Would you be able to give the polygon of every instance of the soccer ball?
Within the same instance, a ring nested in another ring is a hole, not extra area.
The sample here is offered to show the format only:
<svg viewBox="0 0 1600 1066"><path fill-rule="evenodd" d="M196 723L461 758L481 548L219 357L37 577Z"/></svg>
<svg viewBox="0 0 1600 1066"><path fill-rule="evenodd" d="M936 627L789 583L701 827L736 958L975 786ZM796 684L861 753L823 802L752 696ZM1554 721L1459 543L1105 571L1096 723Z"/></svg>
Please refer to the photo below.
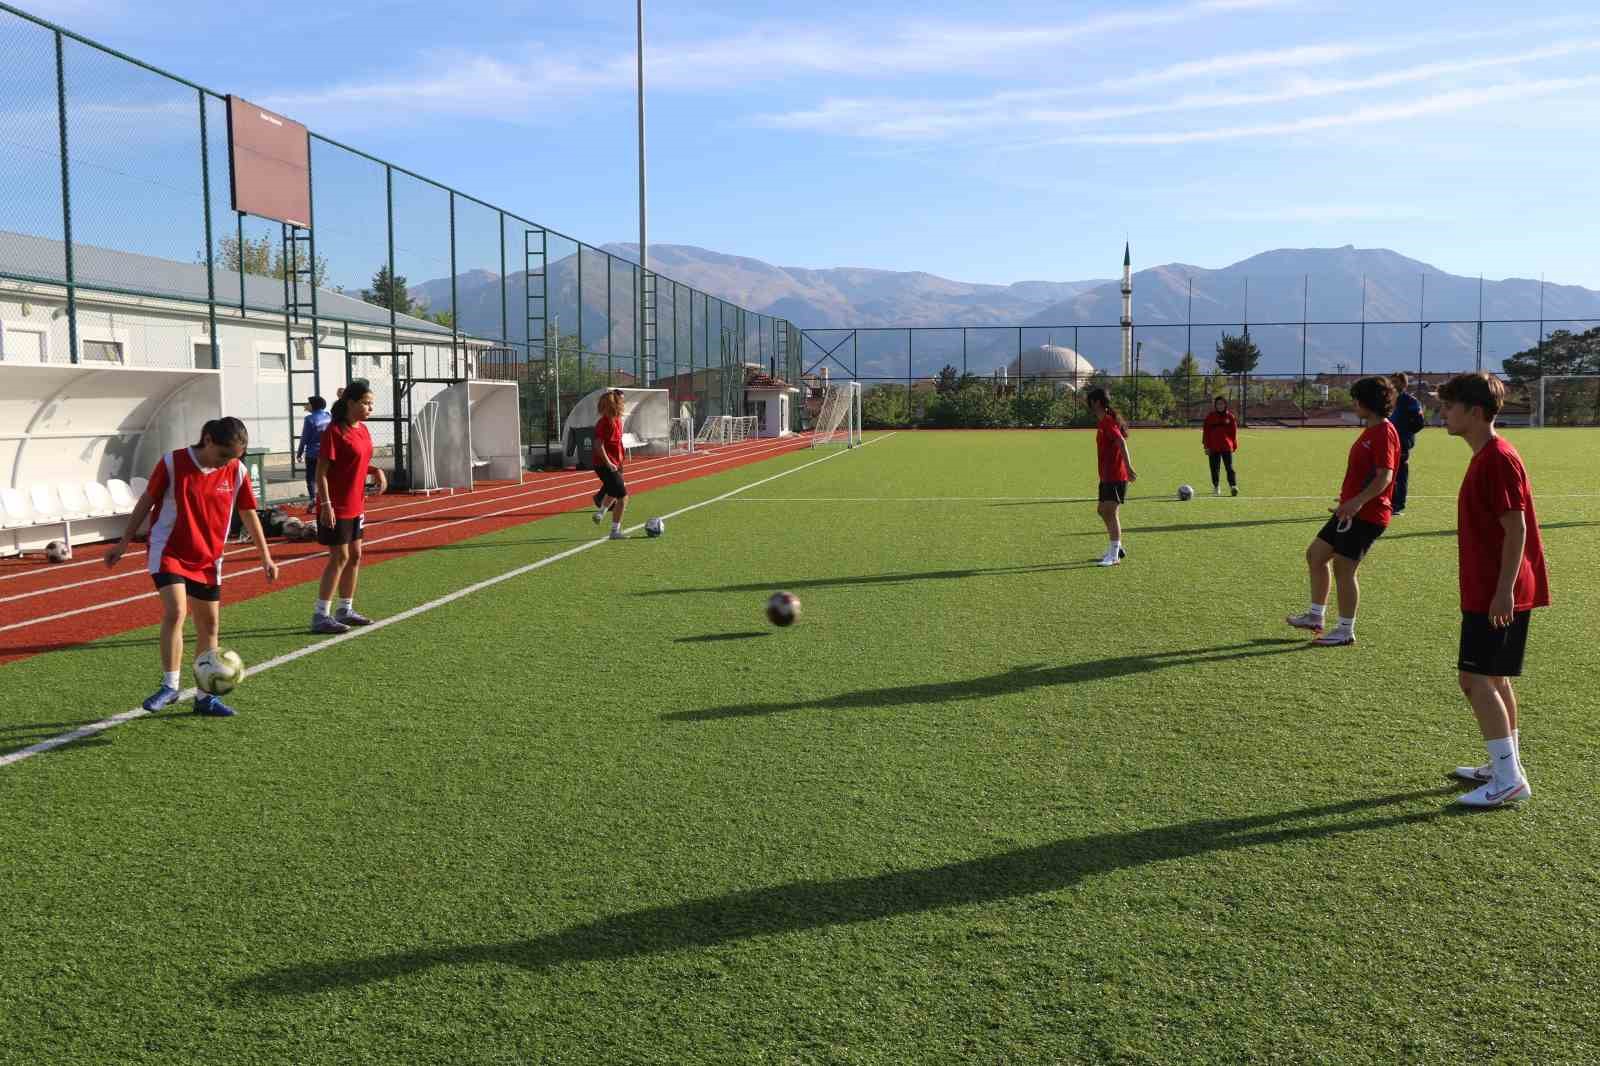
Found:
<svg viewBox="0 0 1600 1066"><path fill-rule="evenodd" d="M300 518L290 517L283 521L281 529L282 536L288 540L299 540L303 537L306 524Z"/></svg>
<svg viewBox="0 0 1600 1066"><path fill-rule="evenodd" d="M665 528L665 524L664 519L657 517L651 517L645 524L645 531L648 536L654 538L663 535Z"/></svg>
<svg viewBox="0 0 1600 1066"><path fill-rule="evenodd" d="M57 540L48 543L44 552L46 559L52 563L60 563L72 559L72 551L69 543Z"/></svg>
<svg viewBox="0 0 1600 1066"><path fill-rule="evenodd" d="M245 667L239 655L235 651L219 648L204 652L196 658L193 668L197 687L203 692L219 696L228 693L244 679Z"/></svg>
<svg viewBox="0 0 1600 1066"><path fill-rule="evenodd" d="M790 626L799 619L801 608L800 600L791 593L784 591L780 591L773 594L767 602L766 613L769 621L775 626L784 627Z"/></svg>
<svg viewBox="0 0 1600 1066"><path fill-rule="evenodd" d="M1178 487L1177 493L1178 499L1182 501L1189 501L1194 495L1194 491L1193 487L1187 484L1183 484Z"/></svg>

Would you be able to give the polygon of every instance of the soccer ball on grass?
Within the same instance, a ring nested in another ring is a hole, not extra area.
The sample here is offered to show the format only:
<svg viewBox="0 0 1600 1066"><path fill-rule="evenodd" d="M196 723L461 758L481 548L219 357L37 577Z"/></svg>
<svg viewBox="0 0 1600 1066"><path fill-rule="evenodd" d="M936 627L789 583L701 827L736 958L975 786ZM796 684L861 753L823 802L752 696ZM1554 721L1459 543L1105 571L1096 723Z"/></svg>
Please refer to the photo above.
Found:
<svg viewBox="0 0 1600 1066"><path fill-rule="evenodd" d="M657 517L653 517L646 521L644 528L647 535L652 538L663 536L665 525L664 519Z"/></svg>
<svg viewBox="0 0 1600 1066"><path fill-rule="evenodd" d="M1190 500L1194 495L1194 491L1193 487L1187 484L1183 484L1178 487L1177 494L1179 500L1184 501Z"/></svg>
<svg viewBox="0 0 1600 1066"><path fill-rule="evenodd" d="M785 590L773 593L766 605L767 618L774 626L785 627L792 625L800 617L801 605L797 597Z"/></svg>
<svg viewBox="0 0 1600 1066"><path fill-rule="evenodd" d="M245 667L239 655L231 650L218 648L201 653L195 660L193 669L197 688L211 695L221 696L233 690L244 678Z"/></svg>

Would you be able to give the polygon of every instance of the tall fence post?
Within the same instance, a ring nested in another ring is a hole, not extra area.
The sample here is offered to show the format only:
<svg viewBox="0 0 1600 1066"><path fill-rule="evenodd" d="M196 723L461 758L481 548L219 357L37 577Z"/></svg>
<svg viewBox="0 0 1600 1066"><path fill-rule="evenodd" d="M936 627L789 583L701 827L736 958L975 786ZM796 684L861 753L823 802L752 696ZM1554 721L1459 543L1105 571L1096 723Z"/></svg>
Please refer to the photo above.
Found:
<svg viewBox="0 0 1600 1066"><path fill-rule="evenodd" d="M197 90L199 107L202 198L204 217L204 234L206 246L207 299L208 333L211 350L211 369L220 371L222 367L219 338L216 317L215 282L215 264L209 165L208 127L206 111L206 93L202 90ZM286 353L286 359L291 358L293 353ZM315 279L313 262L313 279Z"/></svg>
<svg viewBox="0 0 1600 1066"><path fill-rule="evenodd" d="M64 64L64 39L60 30L54 32L55 46L62 209L65 260L64 266L67 300L67 313L69 337L69 361L74 364L80 361L78 338L75 272L71 212L69 147Z"/></svg>

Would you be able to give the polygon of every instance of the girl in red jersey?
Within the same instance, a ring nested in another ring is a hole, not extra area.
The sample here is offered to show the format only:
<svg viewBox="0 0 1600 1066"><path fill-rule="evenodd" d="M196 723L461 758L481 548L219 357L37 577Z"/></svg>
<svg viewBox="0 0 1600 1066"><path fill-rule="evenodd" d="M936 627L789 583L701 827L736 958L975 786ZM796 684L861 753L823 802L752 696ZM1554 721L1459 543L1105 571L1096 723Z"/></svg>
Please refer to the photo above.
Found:
<svg viewBox="0 0 1600 1066"><path fill-rule="evenodd" d="M1387 418L1395 403L1395 387L1384 377L1366 377L1355 382L1350 391L1358 414L1365 428L1350 450L1338 506L1307 549L1306 557L1310 572L1311 602L1306 612L1286 618L1289 625L1318 633L1313 643L1322 646L1339 646L1355 644L1355 622L1359 600L1357 570L1367 551L1389 524L1393 484L1400 457L1399 433ZM1330 561L1337 586L1341 613L1336 627L1324 633L1325 612L1330 588Z"/></svg>
<svg viewBox="0 0 1600 1066"><path fill-rule="evenodd" d="M178 700L185 618L192 605L198 654L218 647L223 553L235 508L259 555L261 566L269 581L275 581L278 573L257 514L257 503L249 480L239 460L248 445L247 429L239 419L228 417L206 422L198 444L165 455L152 472L145 492L130 515L123 536L105 557L108 569L116 566L148 515L155 513L148 541L148 568L162 601L161 644L162 679L160 687L141 704L146 711L158 711ZM201 693L195 698L195 713L211 716L231 716L236 712L213 695Z"/></svg>
<svg viewBox="0 0 1600 1066"><path fill-rule="evenodd" d="M608 508L612 514L611 540L624 539L622 520L628 491L623 476L623 418L625 410L625 398L622 390L614 389L601 396L598 402L599 418L595 426L593 459L595 471L601 482L601 487L593 497L596 507L593 517L595 524L601 523Z"/></svg>
<svg viewBox="0 0 1600 1066"><path fill-rule="evenodd" d="M1218 395L1214 400L1214 410L1205 417L1203 425L1203 448L1208 457L1214 495L1220 495L1219 467L1225 464L1231 495L1238 496L1238 490L1233 458L1238 446L1237 434L1238 424L1231 412L1226 397Z"/></svg>
<svg viewBox="0 0 1600 1066"><path fill-rule="evenodd" d="M1086 395L1088 410L1098 419L1096 439L1099 475L1098 512L1106 527L1109 540L1108 549L1098 564L1102 566L1116 566L1127 555L1122 543L1119 507L1126 499L1127 484L1137 480L1127 443L1127 425L1120 415L1111 405L1106 390L1095 386Z"/></svg>
<svg viewBox="0 0 1600 1066"><path fill-rule="evenodd" d="M1458 656L1459 683L1471 706L1489 753L1489 762L1479 767L1457 767L1454 774L1480 786L1458 800L1471 807L1495 807L1532 795L1521 760L1517 703L1511 679L1521 674L1531 610L1550 605L1547 570L1528 477L1518 452L1495 431L1494 421L1505 400L1504 383L1484 372L1459 375L1439 389L1448 434L1462 438L1473 451L1458 497L1457 531L1462 619Z"/></svg>
<svg viewBox="0 0 1600 1066"><path fill-rule="evenodd" d="M351 627L370 625L372 620L356 612L354 606L364 535L365 485L368 474L375 475L379 494L387 490L386 478L382 470L370 465L374 446L364 422L371 416L375 398L369 382L356 378L346 387L331 408L332 419L322 437L317 466L319 512L318 541L329 548L329 559L321 576L311 626L313 634L338 634L348 632ZM329 611L336 588L339 599L337 611Z"/></svg>

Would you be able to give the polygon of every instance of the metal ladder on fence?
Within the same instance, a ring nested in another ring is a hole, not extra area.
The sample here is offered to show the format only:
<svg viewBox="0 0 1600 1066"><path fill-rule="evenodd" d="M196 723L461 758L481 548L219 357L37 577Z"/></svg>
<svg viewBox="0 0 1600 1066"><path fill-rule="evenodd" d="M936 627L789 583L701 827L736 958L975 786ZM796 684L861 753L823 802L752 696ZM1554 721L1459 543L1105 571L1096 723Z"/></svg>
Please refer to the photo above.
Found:
<svg viewBox="0 0 1600 1066"><path fill-rule="evenodd" d="M284 295L284 358L287 381L290 462L291 476L299 476L301 472L296 456L300 447L301 408L309 397L320 393L320 359L314 237L310 229L289 223L282 223L281 267ZM300 366L299 353L302 349L307 352L309 365Z"/></svg>
<svg viewBox="0 0 1600 1066"><path fill-rule="evenodd" d="M552 443L560 448L559 435L561 431L559 383L560 365L560 340L558 329L552 337L548 295L548 236L544 229L527 229L524 235L524 285L527 352L527 383L530 393L537 395L542 391L538 409L542 427L527 425L529 447L538 441L550 455Z"/></svg>
<svg viewBox="0 0 1600 1066"><path fill-rule="evenodd" d="M642 281L641 316L641 347L640 386L649 388L656 379L657 365L657 281L655 273L641 269Z"/></svg>

